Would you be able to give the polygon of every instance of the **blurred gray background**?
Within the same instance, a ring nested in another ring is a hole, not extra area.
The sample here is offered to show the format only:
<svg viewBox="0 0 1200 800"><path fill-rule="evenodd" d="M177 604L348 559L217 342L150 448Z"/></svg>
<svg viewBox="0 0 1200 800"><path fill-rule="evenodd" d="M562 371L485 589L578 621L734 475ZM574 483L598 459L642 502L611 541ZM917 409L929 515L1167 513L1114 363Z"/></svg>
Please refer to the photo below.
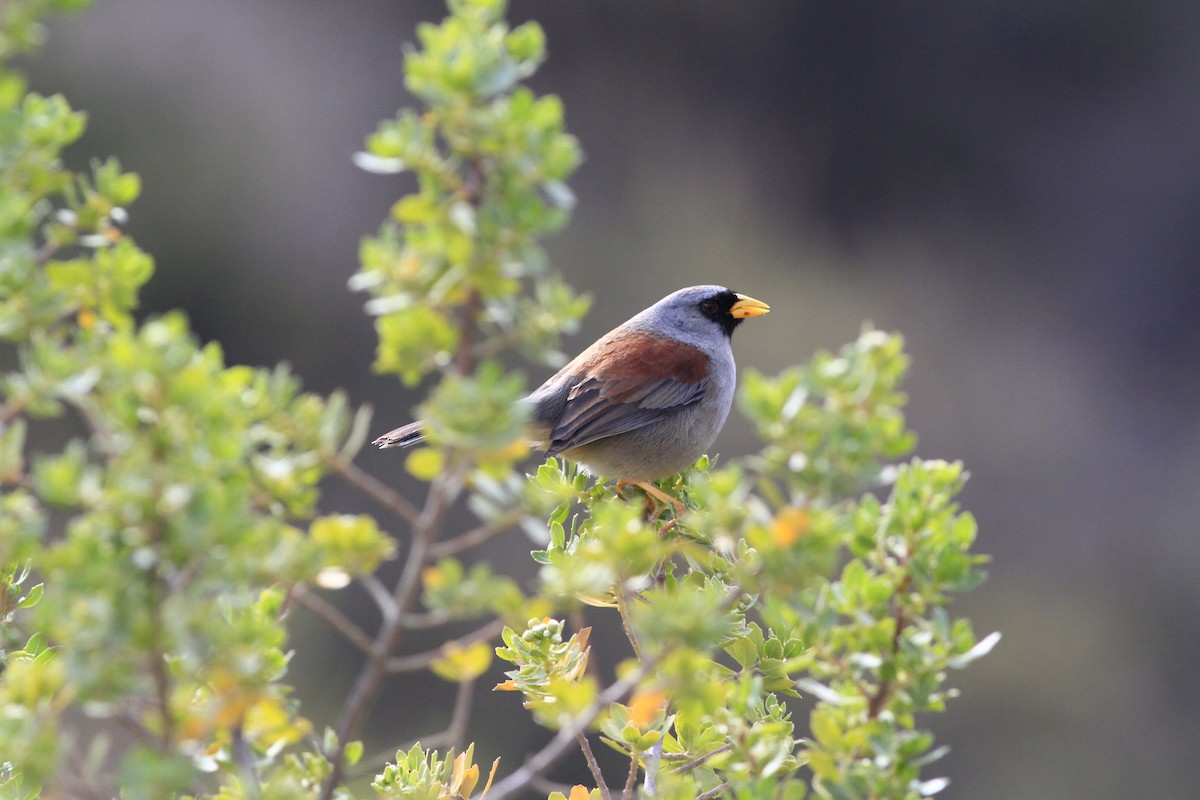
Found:
<svg viewBox="0 0 1200 800"><path fill-rule="evenodd" d="M849 341L865 321L906 334L912 358L910 417L925 457L963 458L973 476L963 502L981 522L980 550L994 555L990 582L955 606L983 634L999 628L1005 637L993 654L952 679L964 694L930 724L952 753L929 771L953 779L946 796L966 799L1192 797L1200 730L1200 542L1196 523L1200 478L1200 100L1200 3L1119 1L733 3L513 1L513 19L537 18L547 30L551 58L533 86L560 95L588 159L572 182L580 201L572 224L547 245L554 265L597 302L571 352L677 286L721 282L772 303L772 316L738 332L738 363L772 372ZM378 431L406 420L419 396L369 372L375 339L358 297L346 291L360 237L373 231L411 179L368 176L350 164L365 135L403 103L401 47L419 20L440 20L445 8L431 0L104 0L87 14L54 21L48 49L29 65L38 91L63 93L90 114L89 134L71 153L76 165L110 153L145 179L129 228L159 267L142 300L147 313L182 307L203 339L221 341L230 361L267 366L286 359L318 393L345 386L355 402L374 404ZM317 724L329 721L358 667L327 629L315 621L299 627L293 680ZM415 684L390 688L372 718L368 751L444 725L453 688ZM478 709L480 761L502 754L508 771L545 735L525 727L514 697L483 694ZM527 542L514 536L486 554L521 575L531 575ZM728 456L753 450L748 423L734 417L717 445ZM402 482L395 454L364 453L364 467ZM331 511L367 507L335 487L326 498ZM582 780L581 763L567 761L555 777ZM549 371L529 366L531 383Z"/></svg>

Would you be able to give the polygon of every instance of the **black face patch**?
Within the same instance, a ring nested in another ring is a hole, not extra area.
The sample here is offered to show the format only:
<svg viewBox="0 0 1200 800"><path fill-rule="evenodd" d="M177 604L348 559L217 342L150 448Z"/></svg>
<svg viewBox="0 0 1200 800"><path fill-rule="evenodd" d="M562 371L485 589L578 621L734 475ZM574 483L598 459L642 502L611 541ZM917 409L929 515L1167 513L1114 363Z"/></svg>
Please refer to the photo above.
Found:
<svg viewBox="0 0 1200 800"><path fill-rule="evenodd" d="M733 291L724 290L701 300L697 307L704 316L720 325L727 336L731 336L734 329L740 324L742 320L733 316L730 311L737 302L737 296Z"/></svg>

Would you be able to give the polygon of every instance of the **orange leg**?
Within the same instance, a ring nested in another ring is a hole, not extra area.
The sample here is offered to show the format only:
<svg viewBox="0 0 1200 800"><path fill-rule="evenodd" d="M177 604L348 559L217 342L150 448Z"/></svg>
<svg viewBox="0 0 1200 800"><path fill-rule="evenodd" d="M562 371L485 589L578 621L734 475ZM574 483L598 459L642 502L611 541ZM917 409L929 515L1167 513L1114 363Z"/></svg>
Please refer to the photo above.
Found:
<svg viewBox="0 0 1200 800"><path fill-rule="evenodd" d="M622 492L625 486L631 485L639 488L649 496L674 507L678 515L686 511L686 506L679 500L667 494L649 482L643 481L630 481L618 480L616 490L618 496L622 496Z"/></svg>

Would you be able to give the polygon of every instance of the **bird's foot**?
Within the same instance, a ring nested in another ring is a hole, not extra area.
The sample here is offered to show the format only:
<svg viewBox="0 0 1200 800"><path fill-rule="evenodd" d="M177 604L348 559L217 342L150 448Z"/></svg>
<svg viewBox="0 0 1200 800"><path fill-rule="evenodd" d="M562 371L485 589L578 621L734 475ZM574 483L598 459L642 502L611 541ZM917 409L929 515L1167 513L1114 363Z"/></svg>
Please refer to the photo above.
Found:
<svg viewBox="0 0 1200 800"><path fill-rule="evenodd" d="M616 490L618 496L623 497L622 493L624 488L631 485L641 489L648 497L670 505L675 508L677 515L686 512L686 506L679 500L669 495L648 481L632 481L618 480Z"/></svg>

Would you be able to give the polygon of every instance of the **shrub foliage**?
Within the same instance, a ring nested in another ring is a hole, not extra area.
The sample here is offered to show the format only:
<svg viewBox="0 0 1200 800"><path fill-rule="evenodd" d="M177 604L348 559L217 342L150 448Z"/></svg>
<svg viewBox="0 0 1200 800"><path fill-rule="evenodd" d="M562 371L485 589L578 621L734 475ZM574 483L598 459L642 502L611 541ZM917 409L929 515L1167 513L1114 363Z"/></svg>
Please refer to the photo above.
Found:
<svg viewBox="0 0 1200 800"><path fill-rule="evenodd" d="M950 598L982 580L974 520L954 500L966 477L960 464L912 458L900 386L907 364L900 337L867 328L854 342L773 377L749 372L738 401L764 441L757 456L718 465L706 458L659 487L682 501L683 510L591 480L568 462L549 459L524 475L528 453L515 403L526 387L497 361L515 352L542 363L560 361L559 336L574 330L589 305L552 271L538 240L565 224L575 200L567 182L582 153L564 127L562 102L521 84L546 58L545 35L535 22L509 26L503 0L451 0L445 21L420 25L405 64L406 86L421 104L379 124L356 161L370 172L415 174L415 191L399 199L378 233L364 240L351 288L364 292L379 335L376 370L433 386L420 410L430 424L430 443L404 455L406 469L427 486L423 498L406 498L354 464L370 419L343 396L306 394L288 370L227 366L217 344L200 346L180 313L138 320L136 299L154 264L120 229L141 185L112 159L76 175L64 168L60 153L83 133L86 119L62 98L32 94L11 66L0 72L0 338L12 359L0 388L0 795L151 798L503 798L529 792L559 756L581 748L592 772L589 785L569 789L570 800L640 796L660 798L918 798L946 785L923 770L945 752L918 723L954 694L946 679L995 644L949 613ZM384 767L359 764L365 746L355 738L382 685L423 669L457 685L450 728L400 748ZM317 613L363 653L363 666L335 721L314 727L287 681L289 623L297 613ZM476 764L468 719L474 687L492 678L553 735L522 765ZM39 45L42 15L86 5L85 0L10 0L0 8L0 57L8 60ZM539 577L527 587L469 558L485 540L533 534ZM380 519L319 511L319 483L343 479L381 504ZM627 649L593 653L588 629L568 624L582 603L598 607L627 634ZM378 605L381 622L369 632L324 598L357 580ZM477 628L423 653L405 648L410 632L473 620ZM592 748L602 742L628 758L628 774L604 776ZM464 501L480 521L468 531L447 530L446 510ZM376 570L400 552L403 566L391 585ZM63 417L80 433L66 440L44 421Z"/></svg>

